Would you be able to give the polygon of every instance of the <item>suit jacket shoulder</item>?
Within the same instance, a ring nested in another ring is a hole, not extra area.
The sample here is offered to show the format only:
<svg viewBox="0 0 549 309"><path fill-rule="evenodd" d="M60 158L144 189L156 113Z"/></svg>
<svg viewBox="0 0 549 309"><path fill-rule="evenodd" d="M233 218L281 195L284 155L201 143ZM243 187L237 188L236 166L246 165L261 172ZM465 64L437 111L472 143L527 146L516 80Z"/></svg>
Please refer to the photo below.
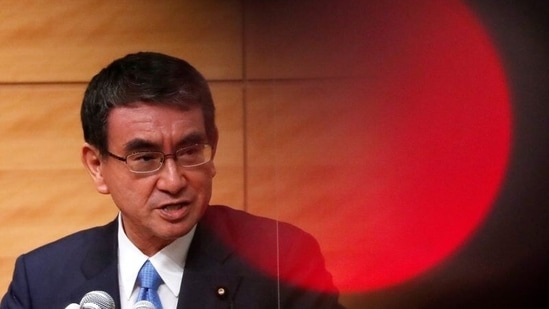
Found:
<svg viewBox="0 0 549 309"><path fill-rule="evenodd" d="M12 281L0 305L0 309L15 308L64 308L70 303L79 303L81 298L88 292L94 290L104 290L114 297L118 297L117 261L116 257L117 251L117 223L114 221L106 225L78 232L40 247L20 256L16 262Z"/></svg>

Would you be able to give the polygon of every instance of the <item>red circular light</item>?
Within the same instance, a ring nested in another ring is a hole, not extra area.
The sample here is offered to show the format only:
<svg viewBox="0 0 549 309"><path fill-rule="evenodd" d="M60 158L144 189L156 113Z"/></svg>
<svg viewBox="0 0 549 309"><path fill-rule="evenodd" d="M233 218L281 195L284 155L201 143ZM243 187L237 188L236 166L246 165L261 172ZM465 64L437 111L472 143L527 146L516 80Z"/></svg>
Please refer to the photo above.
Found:
<svg viewBox="0 0 549 309"><path fill-rule="evenodd" d="M348 118L346 126L369 124L359 140L376 142L362 143L354 136L346 140L364 163L352 165L336 187L337 195L324 201L335 213L329 219L337 219L340 225L322 229L317 224L325 221L319 217L302 223L305 229L314 231L324 249L327 262L341 291L356 292L382 288L403 282L429 269L459 249L481 224L497 195L504 176L510 149L511 129L511 110L505 76L495 48L485 30L467 7L456 1L425 1L424 5L386 7L385 17L404 17L389 22L382 36L369 41L380 46L377 61L376 91L362 98L369 106L360 110L360 104L354 105L356 115Z"/></svg>
<svg viewBox="0 0 549 309"><path fill-rule="evenodd" d="M353 2L354 8L343 9L334 4L313 10L297 6L307 12L300 15L294 10L277 10L308 18L298 19L303 28L312 29L308 22L323 28L323 34L300 35L283 21L280 28L293 31L289 37L306 39L313 37L334 48L317 48L323 62L304 57L291 63L310 61L314 68L348 69L353 78L345 79L331 78L313 83L274 83L276 97L273 104L253 104L248 107L249 119L273 119L267 126L258 120L247 126L270 136L249 140L249 210L296 224L317 238L338 289L343 292L362 292L402 283L433 267L458 250L482 223L496 198L506 170L511 141L511 112L506 79L495 47L486 31L470 9L459 1L403 1L402 2L378 1ZM272 45L292 47L294 40ZM272 264L250 258L257 265ZM308 288L323 289L310 281ZM268 272L277 275L277 271L266 266ZM353 44L340 46L345 39ZM255 187L255 179L264 186ZM253 112L265 113L257 117Z"/></svg>

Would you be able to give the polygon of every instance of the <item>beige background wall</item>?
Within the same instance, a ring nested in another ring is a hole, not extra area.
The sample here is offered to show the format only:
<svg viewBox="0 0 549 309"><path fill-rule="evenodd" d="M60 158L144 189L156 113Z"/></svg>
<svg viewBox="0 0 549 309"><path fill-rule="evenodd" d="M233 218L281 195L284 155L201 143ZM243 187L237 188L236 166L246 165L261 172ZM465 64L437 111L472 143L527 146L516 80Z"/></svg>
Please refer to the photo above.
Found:
<svg viewBox="0 0 549 309"><path fill-rule="evenodd" d="M293 140L297 143L306 142L306 136L300 136L299 126L288 132L276 133L279 128L304 124L299 115L287 119L277 106L277 102L301 102L297 106L307 106L323 96L322 87L314 81L318 78L330 78L349 70L345 67L316 65L336 56L339 42L332 42L328 53L320 51L318 38L310 38L307 32L315 29L308 19L297 16L280 17L301 9L290 3L283 11L276 7L234 0L214 1L0 1L0 145L0 248L0 291L6 291L17 255L77 230L106 223L116 215L116 210L109 198L96 192L80 161L81 133L79 118L79 108L84 89L90 78L114 59L129 53L144 50L159 51L186 59L201 71L210 82L218 111L218 124L221 136L216 162L219 174L215 177L213 202L276 218L290 219L300 215L299 200L288 202L274 194L283 188L273 189L287 180L287 176L280 177L270 160L278 158L274 142ZM322 117L307 120L313 126L308 132L323 131ZM307 185L307 179L297 179L291 186ZM306 168L295 173L307 172Z"/></svg>

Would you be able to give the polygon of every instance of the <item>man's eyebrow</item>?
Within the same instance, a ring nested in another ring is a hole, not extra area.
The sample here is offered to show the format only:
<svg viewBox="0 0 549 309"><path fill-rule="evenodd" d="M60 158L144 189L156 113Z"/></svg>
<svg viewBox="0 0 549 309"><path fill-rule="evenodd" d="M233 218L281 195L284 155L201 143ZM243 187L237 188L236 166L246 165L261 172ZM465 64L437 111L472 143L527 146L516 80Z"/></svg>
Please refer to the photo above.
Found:
<svg viewBox="0 0 549 309"><path fill-rule="evenodd" d="M162 146L145 139L140 138L136 138L131 140L124 144L124 150L128 153L140 151L159 151L162 147ZM189 134L183 138L175 145L179 148L181 148L196 144L207 143L207 137L202 133L198 132L194 132Z"/></svg>
<svg viewBox="0 0 549 309"><path fill-rule="evenodd" d="M186 136L179 142L177 146L180 147L184 147L196 144L207 143L207 139L204 133L196 132L196 133L192 133Z"/></svg>
<svg viewBox="0 0 549 309"><path fill-rule="evenodd" d="M133 152L141 150L159 149L158 148L160 147L158 145L152 142L139 138L138 138L130 140L124 146L125 151L129 152Z"/></svg>

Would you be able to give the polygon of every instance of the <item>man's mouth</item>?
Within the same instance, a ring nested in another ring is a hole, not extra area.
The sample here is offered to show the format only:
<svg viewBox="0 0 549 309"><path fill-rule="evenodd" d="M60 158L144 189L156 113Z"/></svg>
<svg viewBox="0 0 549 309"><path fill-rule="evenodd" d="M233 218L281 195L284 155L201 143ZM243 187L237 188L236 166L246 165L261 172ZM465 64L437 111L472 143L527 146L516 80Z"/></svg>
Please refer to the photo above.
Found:
<svg viewBox="0 0 549 309"><path fill-rule="evenodd" d="M177 204L173 205L169 205L162 208L165 211L173 211L181 209L183 206L180 204Z"/></svg>
<svg viewBox="0 0 549 309"><path fill-rule="evenodd" d="M180 200L178 201L173 201L171 202L167 201L156 208L161 218L168 221L179 221L188 216L191 211L192 206L193 202L190 200Z"/></svg>
<svg viewBox="0 0 549 309"><path fill-rule="evenodd" d="M179 203L169 204L162 207L161 208L163 211L170 212L179 210L183 208L184 207L189 205L190 204L186 202L184 203Z"/></svg>

